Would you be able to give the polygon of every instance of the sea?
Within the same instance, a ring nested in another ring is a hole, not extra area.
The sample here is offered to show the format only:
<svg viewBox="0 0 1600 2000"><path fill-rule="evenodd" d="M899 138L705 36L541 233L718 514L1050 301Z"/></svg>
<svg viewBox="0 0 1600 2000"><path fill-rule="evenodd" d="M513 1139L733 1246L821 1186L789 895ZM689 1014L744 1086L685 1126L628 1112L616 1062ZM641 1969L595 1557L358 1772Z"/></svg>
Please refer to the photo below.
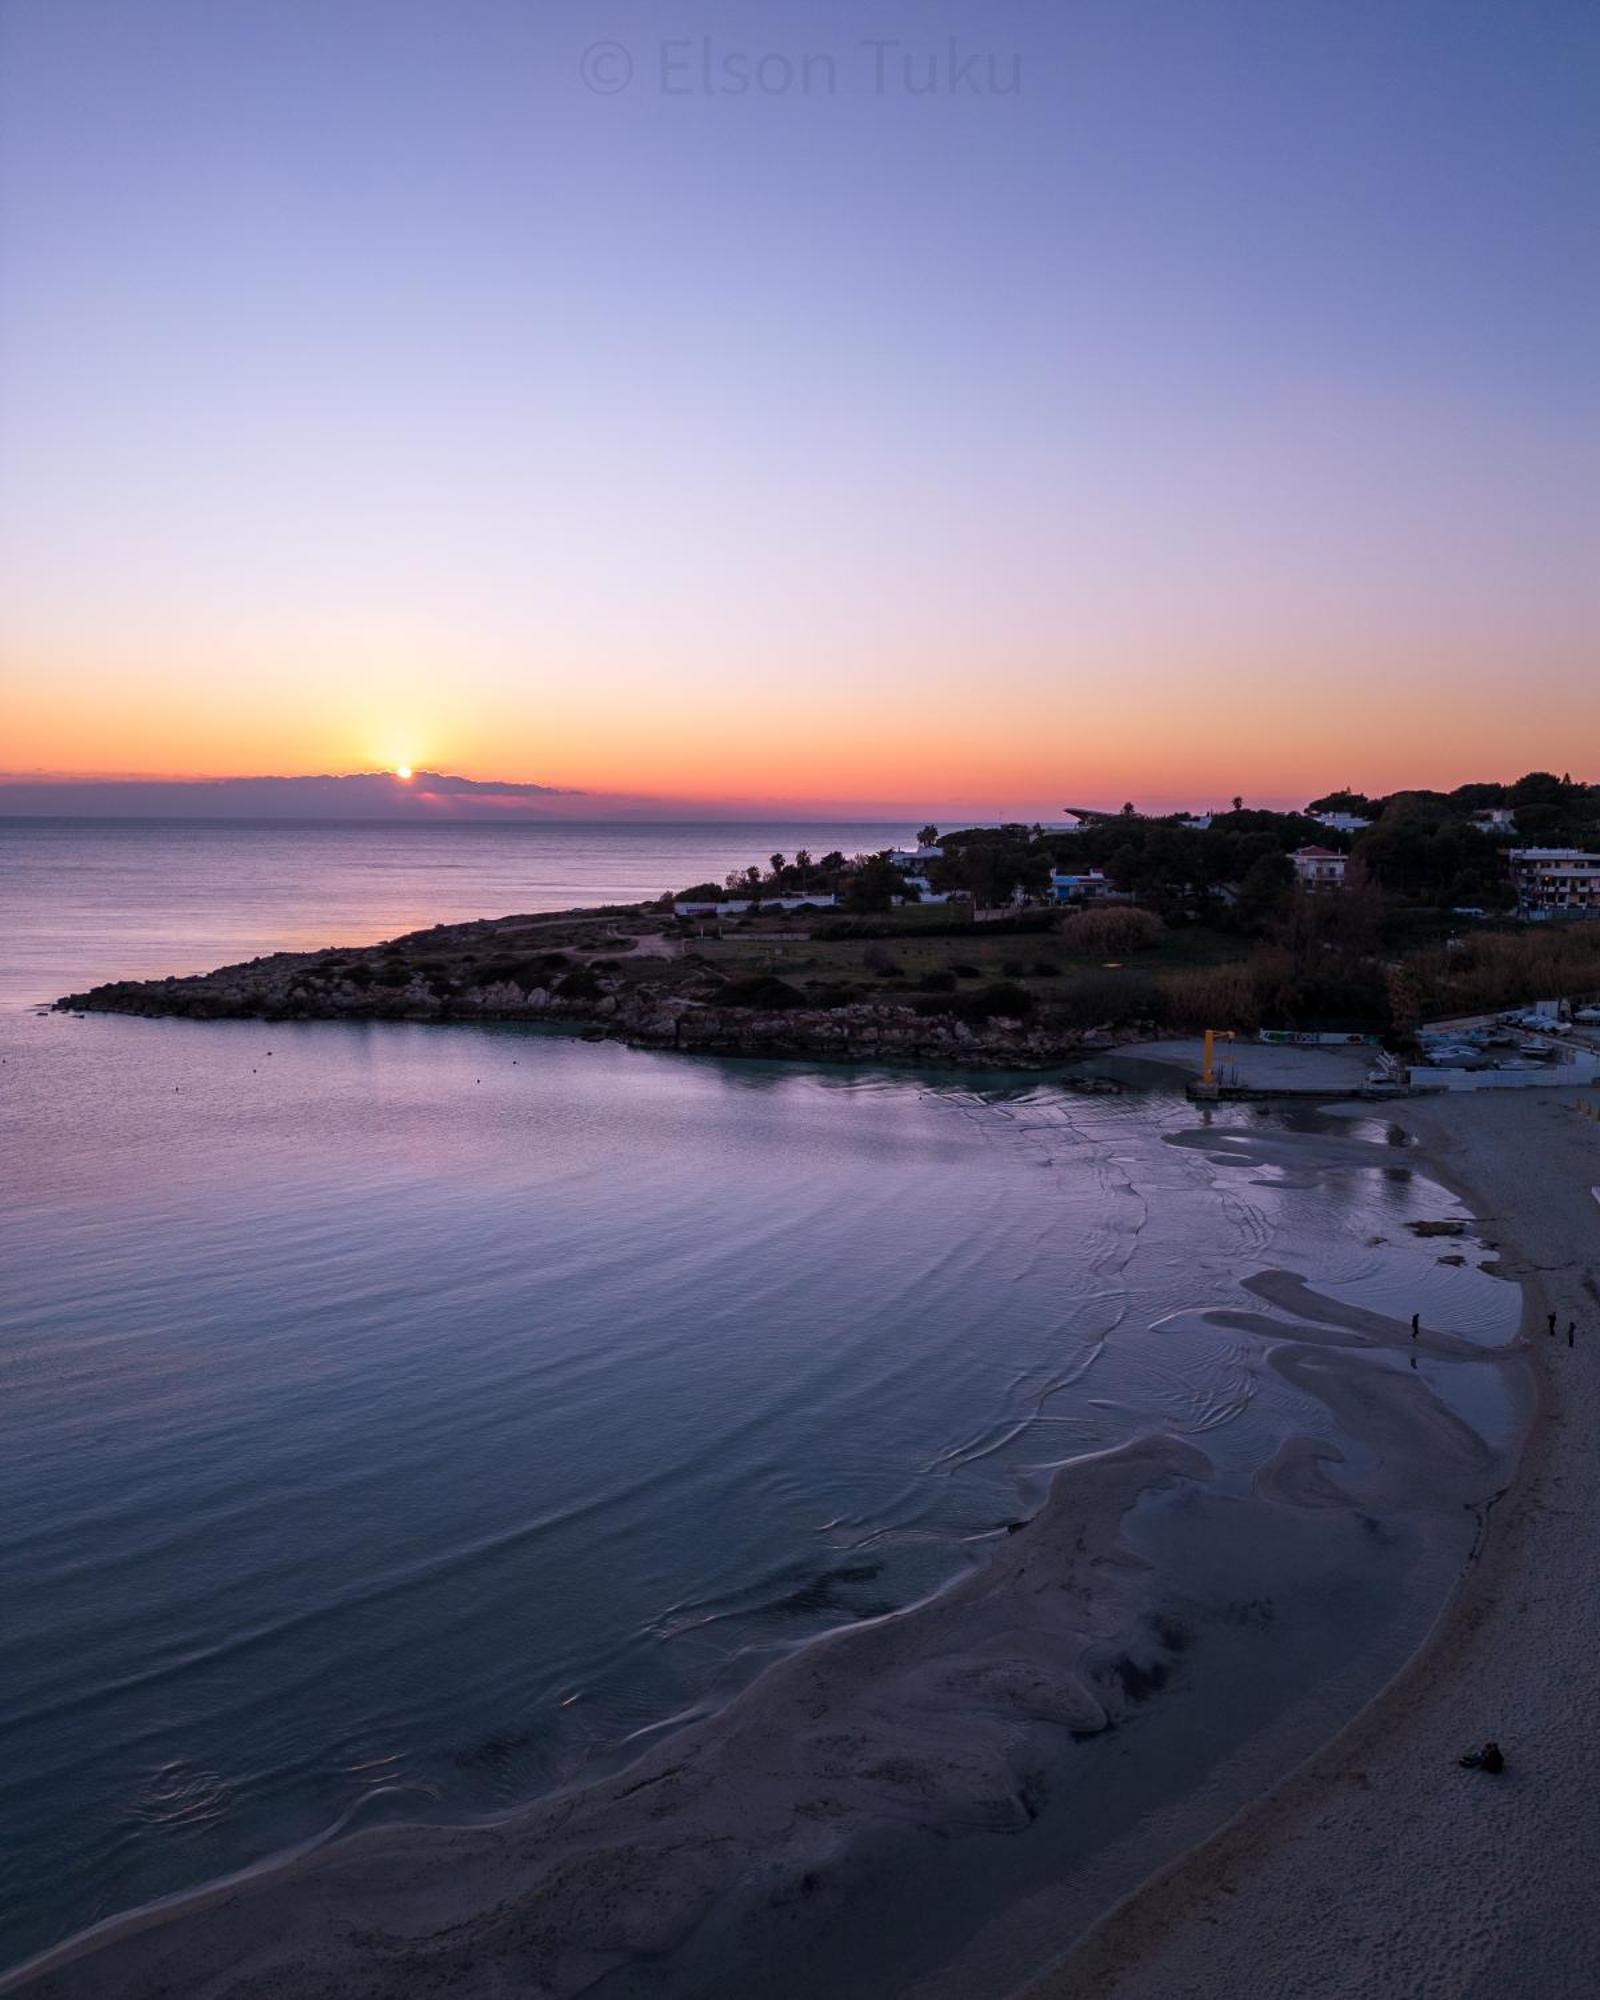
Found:
<svg viewBox="0 0 1600 2000"><path fill-rule="evenodd" d="M1239 1496L1289 1437L1341 1443L1329 1406L1265 1364L1250 1276L1283 1269L1348 1306L1421 1312L1490 1348L1515 1331L1516 1290L1406 1226L1464 1215L1378 1118L1345 1122L1334 1144L1313 1116L1233 1106L1200 1118L1173 1084L1087 1097L1051 1077L901 1072L683 1057L518 1027L164 1021L49 1012L51 1000L104 979L190 972L280 949L367 942L438 922L656 896L779 851L882 848L912 835L905 825L317 826L7 821L0 831L0 1967L95 1924L341 1831L387 1819L473 1820L602 1771L743 1687L767 1662L831 1629L910 1605L984 1557L1062 1463L1156 1430L1194 1440ZM1383 1637L1370 1672L1389 1670L1436 1609L1401 1538L1378 1539L1343 1616ZM1494 1361L1436 1371L1440 1396L1500 1448L1517 1420Z"/></svg>

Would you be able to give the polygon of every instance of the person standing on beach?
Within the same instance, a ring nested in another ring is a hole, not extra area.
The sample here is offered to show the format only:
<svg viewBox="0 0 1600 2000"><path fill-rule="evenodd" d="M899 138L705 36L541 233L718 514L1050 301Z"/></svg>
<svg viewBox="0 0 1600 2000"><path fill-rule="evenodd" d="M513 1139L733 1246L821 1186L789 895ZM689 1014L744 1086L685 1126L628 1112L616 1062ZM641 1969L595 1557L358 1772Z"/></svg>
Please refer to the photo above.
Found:
<svg viewBox="0 0 1600 2000"><path fill-rule="evenodd" d="M1567 1343L1570 1349L1575 1345L1575 1321L1569 1321L1567 1332Z"/></svg>
<svg viewBox="0 0 1600 2000"><path fill-rule="evenodd" d="M1551 1311L1548 1315L1548 1326L1547 1328L1549 1336L1554 1337L1557 1329L1557 1317L1555 1312Z"/></svg>
<svg viewBox="0 0 1600 2000"><path fill-rule="evenodd" d="M1420 1313L1414 1312L1411 1317L1411 1338L1414 1342L1418 1339L1420 1330Z"/></svg>

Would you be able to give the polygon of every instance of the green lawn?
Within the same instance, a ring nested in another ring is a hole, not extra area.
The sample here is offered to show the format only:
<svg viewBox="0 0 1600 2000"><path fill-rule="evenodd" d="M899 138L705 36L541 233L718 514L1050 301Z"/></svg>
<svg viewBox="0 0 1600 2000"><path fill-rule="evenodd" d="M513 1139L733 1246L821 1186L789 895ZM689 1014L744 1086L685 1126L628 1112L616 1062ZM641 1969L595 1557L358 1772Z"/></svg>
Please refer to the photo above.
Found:
<svg viewBox="0 0 1600 2000"><path fill-rule="evenodd" d="M914 988L927 974L972 966L980 980L960 979L963 986L998 979L1016 980L1046 1002L1066 988L1074 974L1101 972L1112 964L1134 976L1227 963L1247 955L1246 941L1196 926L1166 932L1156 946L1114 961L1069 950L1056 932L999 933L986 926L973 926L956 936L927 936L925 924L896 924L894 936L869 939L783 938L755 930L694 940L687 948L730 979L770 974L798 985L858 985L888 992L899 987Z"/></svg>

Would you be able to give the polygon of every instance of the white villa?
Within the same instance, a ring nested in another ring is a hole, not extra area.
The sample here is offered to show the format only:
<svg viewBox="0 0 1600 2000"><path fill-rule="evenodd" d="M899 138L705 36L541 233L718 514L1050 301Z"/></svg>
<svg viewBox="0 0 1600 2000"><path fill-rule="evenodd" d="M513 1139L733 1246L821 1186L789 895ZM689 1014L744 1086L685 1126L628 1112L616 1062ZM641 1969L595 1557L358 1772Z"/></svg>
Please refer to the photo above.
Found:
<svg viewBox="0 0 1600 2000"><path fill-rule="evenodd" d="M1335 851L1314 845L1301 848L1290 856L1300 886L1312 894L1340 890L1344 885L1348 857Z"/></svg>

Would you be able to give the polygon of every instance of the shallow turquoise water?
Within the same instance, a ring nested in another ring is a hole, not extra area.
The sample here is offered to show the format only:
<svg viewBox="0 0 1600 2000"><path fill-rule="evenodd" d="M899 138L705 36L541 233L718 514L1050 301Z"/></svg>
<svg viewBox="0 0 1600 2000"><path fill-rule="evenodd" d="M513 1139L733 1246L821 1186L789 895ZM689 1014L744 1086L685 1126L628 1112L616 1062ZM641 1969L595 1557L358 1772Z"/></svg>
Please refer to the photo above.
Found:
<svg viewBox="0 0 1600 2000"><path fill-rule="evenodd" d="M625 1751L628 1739L734 1687L778 1647L913 1598L981 1554L1055 1461L1157 1427L1196 1437L1238 1483L1292 1430L1328 1431L1328 1414L1261 1365L1259 1344L1196 1321L1208 1306L1256 1306L1238 1280L1275 1263L1371 1298L1395 1285L1493 1333L1509 1288L1439 1265L1401 1227L1452 1205L1377 1144L1369 1166L1299 1177L1165 1143L1195 1116L1176 1095L1079 1100L1035 1079L889 1076L690 1060L508 1029L171 1023L38 1015L13 1005L0 1019L5 1121L0 1492L0 1958L11 1961L100 1917L236 1867L353 1815L490 1812ZM154 864L125 921L99 887L84 894L74 982L149 965L168 929ZM8 876L8 913L32 968L62 957L61 852L29 892ZM392 929L352 907L333 936ZM330 875L326 905L360 899Z"/></svg>

